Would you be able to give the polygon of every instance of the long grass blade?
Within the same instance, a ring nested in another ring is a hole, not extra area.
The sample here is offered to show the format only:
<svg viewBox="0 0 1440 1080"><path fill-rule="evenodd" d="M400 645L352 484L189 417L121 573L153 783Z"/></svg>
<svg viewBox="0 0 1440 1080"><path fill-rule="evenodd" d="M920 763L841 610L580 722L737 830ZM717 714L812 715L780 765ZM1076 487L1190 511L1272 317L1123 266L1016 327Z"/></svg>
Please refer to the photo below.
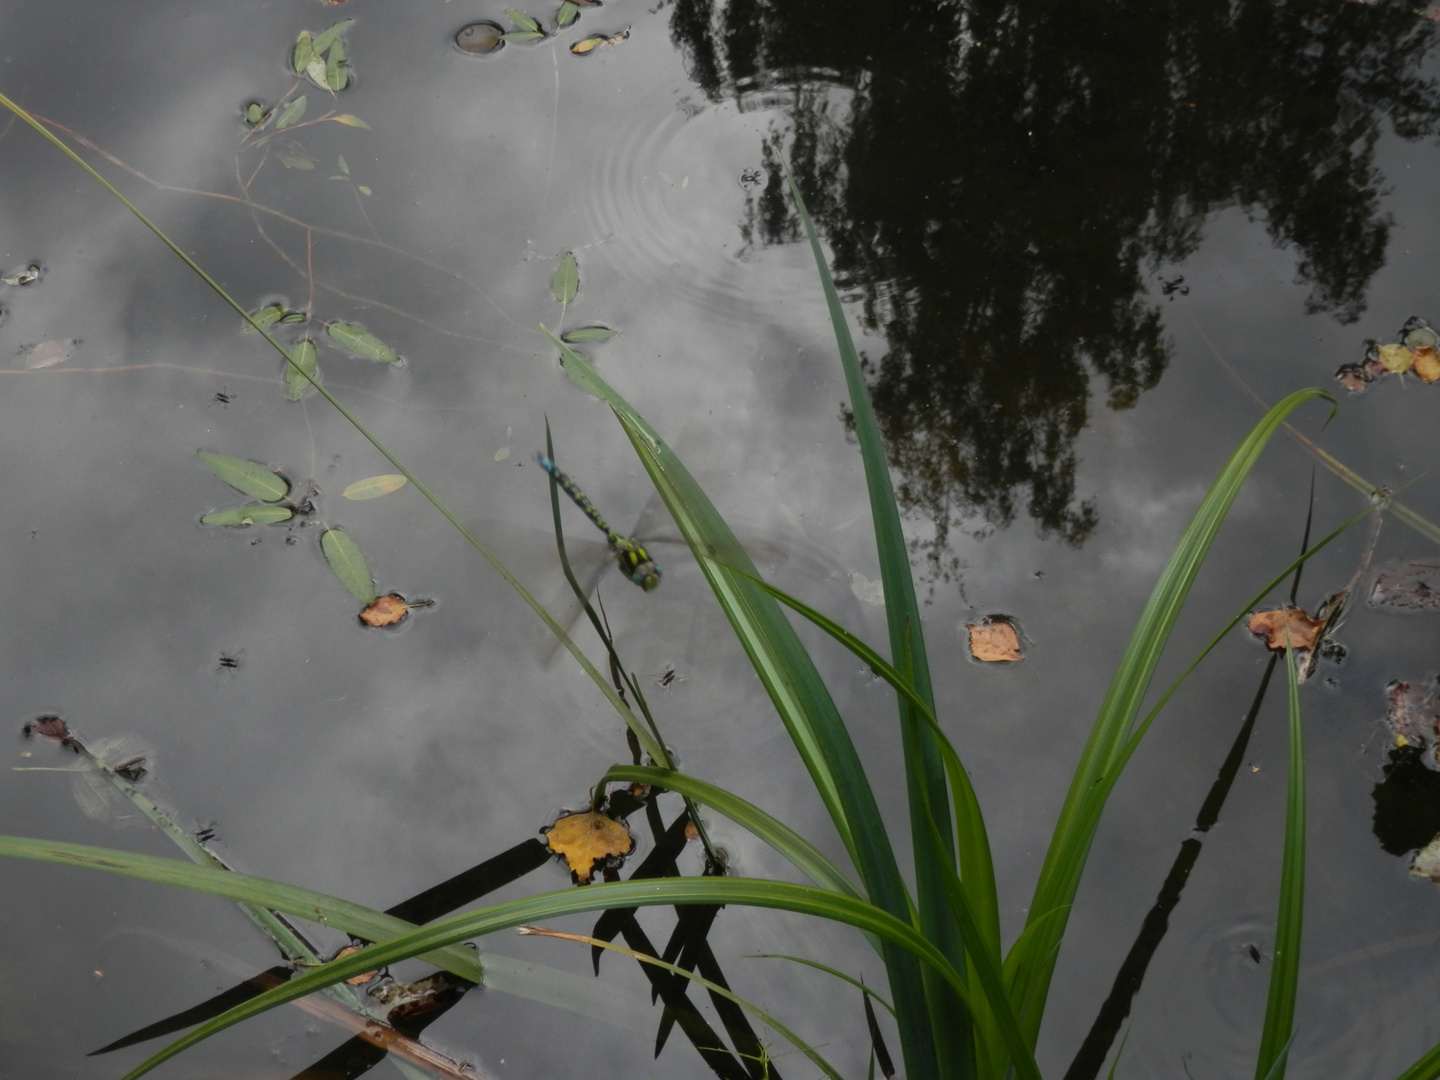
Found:
<svg viewBox="0 0 1440 1080"><path fill-rule="evenodd" d="M1027 922L1046 919L1045 930L1028 938L1015 970L1015 1000L1030 1048L1035 1045L1061 940L1100 816L1118 770L1128 758L1126 743L1156 667L1195 578L1236 495L1270 438L1293 410L1316 397L1334 401L1323 389L1311 388L1293 393L1269 410L1227 462L1178 543L1137 624L1091 732L1060 815L1035 889Z"/></svg>
<svg viewBox="0 0 1440 1080"><path fill-rule="evenodd" d="M845 376L851 412L863 462L882 579L892 661L934 715L934 699L918 605L885 449L844 311L815 227L787 161L781 161L797 214L812 251ZM953 874L956 866L955 839L946 797L946 774L935 741L904 696L898 702L920 925L955 963L961 964L963 951L947 906L946 868ZM975 1071L973 1048L964 1022L952 1020L955 1002L946 990L936 985L927 1002L941 1076L972 1076ZM965 891L974 910L986 914L993 906L993 897L974 896L971 888L983 891L994 871L976 872L975 863L989 859L988 841L977 844L975 823L964 821L965 806L956 806L960 824L960 857L964 866ZM922 1034L902 1018L901 1039L912 1072L922 1063L914 1057Z"/></svg>
<svg viewBox="0 0 1440 1080"><path fill-rule="evenodd" d="M1287 628L1288 717L1289 739L1286 819L1281 871L1280 894L1274 951L1265 1017L1255 1073L1256 1080L1283 1080L1285 1069L1285 1050L1293 1037L1293 1025L1298 979L1304 896L1306 824L1303 738L1296 668Z"/></svg>

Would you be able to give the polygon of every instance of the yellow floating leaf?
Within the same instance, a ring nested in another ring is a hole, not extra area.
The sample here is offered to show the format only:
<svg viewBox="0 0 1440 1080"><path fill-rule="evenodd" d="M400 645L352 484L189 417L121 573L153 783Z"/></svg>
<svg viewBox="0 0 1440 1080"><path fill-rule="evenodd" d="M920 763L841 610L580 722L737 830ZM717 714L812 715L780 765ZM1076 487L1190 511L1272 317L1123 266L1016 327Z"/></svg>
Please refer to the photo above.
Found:
<svg viewBox="0 0 1440 1080"><path fill-rule="evenodd" d="M335 122L348 126L369 130L373 130L367 123L357 116L348 113L336 115L330 118Z"/></svg>
<svg viewBox="0 0 1440 1080"><path fill-rule="evenodd" d="M392 492L404 486L408 481L404 476L396 474L386 474L369 477L352 483L342 491L342 497L355 501L361 501L376 498Z"/></svg>
<svg viewBox="0 0 1440 1080"><path fill-rule="evenodd" d="M1440 380L1440 352L1433 346L1426 346L1414 350L1414 372L1423 382L1430 383Z"/></svg>
<svg viewBox="0 0 1440 1080"><path fill-rule="evenodd" d="M362 622L372 627L384 627L399 623L406 616L409 606L406 600L397 594L392 593L377 598L360 613L359 617Z"/></svg>
<svg viewBox="0 0 1440 1080"><path fill-rule="evenodd" d="M616 863L634 849L634 840L623 824L600 813L583 812L560 817L546 832L547 844L551 851L564 857L575 880L580 884L588 884L597 868L605 863Z"/></svg>
<svg viewBox="0 0 1440 1080"><path fill-rule="evenodd" d="M1411 350L1402 344L1385 344L1378 347L1378 358L1380 362L1389 372L1402 373L1411 369L1415 361L1415 357Z"/></svg>
<svg viewBox="0 0 1440 1080"><path fill-rule="evenodd" d="M996 621L977 625L968 625L971 653L975 659L987 662L1012 662L1022 660L1018 635L1014 627L1007 622Z"/></svg>
<svg viewBox="0 0 1440 1080"><path fill-rule="evenodd" d="M1275 610L1257 613L1251 616L1248 625L1250 631L1258 636L1265 636L1267 648L1277 651L1286 648L1287 630L1290 644L1295 650L1308 650L1314 647L1318 635L1325 624L1324 620L1311 619L1302 609L1290 608L1283 611Z"/></svg>

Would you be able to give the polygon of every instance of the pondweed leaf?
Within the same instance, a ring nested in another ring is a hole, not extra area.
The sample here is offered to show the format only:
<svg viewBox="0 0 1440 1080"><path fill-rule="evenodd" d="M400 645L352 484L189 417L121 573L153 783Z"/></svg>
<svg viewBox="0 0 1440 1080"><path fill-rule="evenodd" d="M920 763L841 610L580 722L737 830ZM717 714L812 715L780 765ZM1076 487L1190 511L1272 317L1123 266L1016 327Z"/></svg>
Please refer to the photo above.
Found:
<svg viewBox="0 0 1440 1080"><path fill-rule="evenodd" d="M271 115L259 102L253 102L247 105L245 116L247 124L254 129L261 128Z"/></svg>
<svg viewBox="0 0 1440 1080"><path fill-rule="evenodd" d="M297 324L307 321L308 317L307 313L302 311L287 311L279 321L283 325Z"/></svg>
<svg viewBox="0 0 1440 1080"><path fill-rule="evenodd" d="M219 479L247 495L268 502L277 502L287 496L291 487L283 477L253 461L205 451L198 451L197 456Z"/></svg>
<svg viewBox="0 0 1440 1080"><path fill-rule="evenodd" d="M557 27L567 27L579 16L579 9L577 5L570 0L566 0L562 4L556 17Z"/></svg>
<svg viewBox="0 0 1440 1080"><path fill-rule="evenodd" d="M344 177L348 177L350 174L350 169L343 155L339 155L337 158L337 166L340 172Z"/></svg>
<svg viewBox="0 0 1440 1080"><path fill-rule="evenodd" d="M567 252L562 258L551 280L552 292L556 300L564 305L573 301L578 293L579 283L578 263L573 252Z"/></svg>
<svg viewBox="0 0 1440 1080"><path fill-rule="evenodd" d="M296 41L292 56L292 64L295 74L300 75L304 74L309 64L315 55L314 43L309 30L301 32Z"/></svg>
<svg viewBox="0 0 1440 1080"><path fill-rule="evenodd" d="M337 22L314 38L313 45L313 51L318 54L326 51L333 44L338 42L339 36L355 21L351 19L345 19Z"/></svg>
<svg viewBox="0 0 1440 1080"><path fill-rule="evenodd" d="M307 104L306 95L302 95L288 104L277 117L275 125L278 131L292 125L297 122L303 117Z"/></svg>
<svg viewBox="0 0 1440 1080"><path fill-rule="evenodd" d="M586 55L601 47L615 45L627 39L630 35L630 27L611 36L597 35L588 37L576 42L570 46L570 51L577 55Z"/></svg>
<svg viewBox="0 0 1440 1080"><path fill-rule="evenodd" d="M354 324L342 322L333 322L327 326L326 331L331 340L341 348L355 355L374 360L389 363L397 363L400 357L388 346L373 334Z"/></svg>
<svg viewBox="0 0 1440 1080"><path fill-rule="evenodd" d="M247 506L217 511L205 515L199 520L205 525L239 527L254 525L272 524L288 520L293 516L293 511L286 507L274 506Z"/></svg>
<svg viewBox="0 0 1440 1080"><path fill-rule="evenodd" d="M602 342L613 338L618 332L602 325L592 325L565 332L561 336L561 340L569 344Z"/></svg>
<svg viewBox="0 0 1440 1080"><path fill-rule="evenodd" d="M527 42L534 41L543 39L546 35L542 32L536 31L515 31L502 34L500 39L504 41Z"/></svg>
<svg viewBox="0 0 1440 1080"><path fill-rule="evenodd" d="M337 40L330 48L326 58L325 75L325 82L329 89L335 92L343 90L348 83L348 69L345 63L346 57L343 42Z"/></svg>
<svg viewBox="0 0 1440 1080"><path fill-rule="evenodd" d="M333 121L348 126L369 130L373 130L370 126L360 118L352 114L342 114L329 118Z"/></svg>
<svg viewBox="0 0 1440 1080"><path fill-rule="evenodd" d="M329 529L321 537L322 552L335 575L357 600L364 605L370 605L376 598L371 573L357 545L348 534L339 529Z"/></svg>
<svg viewBox="0 0 1440 1080"><path fill-rule="evenodd" d="M366 185L357 185L357 190L362 194L366 196L371 196L373 193L372 189Z"/></svg>
<svg viewBox="0 0 1440 1080"><path fill-rule="evenodd" d="M283 373L287 399L291 401L299 401L312 384L301 371L314 378L318 376L318 348L312 340L306 338L291 349L289 354L293 363L285 363Z"/></svg>
<svg viewBox="0 0 1440 1080"><path fill-rule="evenodd" d="M277 150L277 157L286 168L301 170L314 170L315 162L302 152L294 149Z"/></svg>
<svg viewBox="0 0 1440 1080"><path fill-rule="evenodd" d="M312 58L304 73L307 78L317 86L323 89L329 89L326 77L326 62L323 56L318 55Z"/></svg>
<svg viewBox="0 0 1440 1080"><path fill-rule="evenodd" d="M342 491L342 497L355 501L362 501L376 498L397 490L408 482L404 476L396 474L385 474L369 477L352 483Z"/></svg>
<svg viewBox="0 0 1440 1080"><path fill-rule="evenodd" d="M273 303L251 313L251 318L262 327L266 327L282 320L285 315L285 308L280 303ZM255 332L255 327L248 322L243 325L243 332L250 333Z"/></svg>
<svg viewBox="0 0 1440 1080"><path fill-rule="evenodd" d="M513 8L505 8L504 13L513 23L524 31L540 33L542 28L538 21L528 15Z"/></svg>

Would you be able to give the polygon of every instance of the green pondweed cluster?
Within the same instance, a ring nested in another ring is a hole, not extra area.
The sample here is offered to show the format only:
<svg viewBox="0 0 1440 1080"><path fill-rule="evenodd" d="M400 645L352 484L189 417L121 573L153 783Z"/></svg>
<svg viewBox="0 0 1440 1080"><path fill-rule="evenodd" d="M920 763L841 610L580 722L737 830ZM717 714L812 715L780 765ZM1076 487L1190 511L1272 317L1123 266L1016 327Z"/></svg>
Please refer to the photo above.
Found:
<svg viewBox="0 0 1440 1080"><path fill-rule="evenodd" d="M846 851L849 867L838 865L811 843L746 799L673 769L638 687L612 650L609 681L458 517L250 314L151 222L24 110L0 95L0 103L71 157L130 209L392 463L518 592L565 645L625 721L650 763L609 768L596 789L597 802L612 784L642 784L675 792L695 807L729 818L787 858L810 883L714 876L606 883L508 901L422 927L312 891L205 865L14 837L0 837L0 854L87 866L232 898L258 914L276 912L325 923L374 943L356 953L321 964L205 1023L128 1073L137 1078L196 1042L258 1013L405 957L420 956L472 982L484 976L462 941L571 913L662 905L745 905L778 909L852 925L867 934L884 960L905 1074L913 1080L1039 1078L1034 1053L1067 920L1106 801L1171 690L1146 714L1141 708L1172 628L1228 510L1265 445L1295 409L1326 394L1317 388L1298 391L1270 409L1232 455L1186 529L1138 622L1086 743L1043 863L1022 935L1003 949L995 877L983 815L961 760L936 716L917 600L881 441L837 292L794 180L790 188L811 244L833 324L865 467L889 626L888 659L818 612L764 583L726 523L666 442L563 338L543 329L573 382L608 403L690 548L777 711ZM788 620L786 607L821 627L895 688L916 880L908 884L853 741L819 673ZM1256 1078L1282 1076L1293 1035L1304 878L1304 781L1298 696L1291 662L1289 789L1270 993L1256 1063ZM639 956L749 1009L733 992L679 965ZM829 1076L839 1076L817 1051L790 1035L779 1018L759 1014ZM1440 1075L1439 1045L1404 1074L1405 1080ZM1335 530L1259 591L1257 599L1342 531ZM642 707L638 718L624 691Z"/></svg>

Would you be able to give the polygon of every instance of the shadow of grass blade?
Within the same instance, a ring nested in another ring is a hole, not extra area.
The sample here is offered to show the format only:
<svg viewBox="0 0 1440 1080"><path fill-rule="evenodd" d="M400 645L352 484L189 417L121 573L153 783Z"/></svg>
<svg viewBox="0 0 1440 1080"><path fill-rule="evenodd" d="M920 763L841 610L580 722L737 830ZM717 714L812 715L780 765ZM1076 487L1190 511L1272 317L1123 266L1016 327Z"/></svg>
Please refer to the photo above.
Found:
<svg viewBox="0 0 1440 1080"><path fill-rule="evenodd" d="M874 904L898 918L909 919L912 908L871 787L846 728L812 661L776 602L745 577L705 556L716 550L734 551L737 568L752 577L759 577L722 517L680 461L648 423L576 353L542 325L542 329L560 354L563 367L577 385L610 404L701 568L792 739ZM919 1080L941 1077L931 1033L924 1025L928 1005L918 964L889 944L883 951L896 1006L902 1016L901 1029L910 1075ZM948 1039L949 1025L939 1039Z"/></svg>
<svg viewBox="0 0 1440 1080"><path fill-rule="evenodd" d="M1304 403L1319 398L1334 402L1325 390L1310 388L1293 393L1273 407L1252 430L1221 471L1177 545L1136 626L1087 741L1054 832L1031 903L1028 922L1047 919L1045 929L1026 938L1015 967L1015 990L1013 995L1030 1047L1034 1047L1066 922L1114 774L1127 758L1127 740L1151 679L1192 584L1229 509L1264 447L1289 414Z"/></svg>

